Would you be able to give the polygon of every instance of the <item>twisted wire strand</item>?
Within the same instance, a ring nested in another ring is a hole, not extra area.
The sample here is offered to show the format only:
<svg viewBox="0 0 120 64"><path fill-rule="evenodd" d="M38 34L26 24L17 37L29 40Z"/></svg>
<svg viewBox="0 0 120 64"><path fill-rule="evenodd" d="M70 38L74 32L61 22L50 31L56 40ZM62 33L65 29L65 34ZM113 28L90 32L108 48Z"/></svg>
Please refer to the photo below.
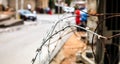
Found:
<svg viewBox="0 0 120 64"><path fill-rule="evenodd" d="M52 35L48 35L50 36L45 40L44 39L42 46L41 44L40 48L39 48L35 51L40 52L40 50L41 50L43 45L48 41L49 41L49 39L53 38L51 37L57 34L62 31L65 31L63 30L69 27L70 29L71 26L68 26L61 30L53 34L52 34L54 30L58 23L59 23L63 20L68 18L75 17L75 15L67 17L61 19L56 22L53 28L51 34L50 32L48 33ZM97 29L100 24L101 23L99 23L96 28L94 32L86 29L82 27L75 25L72 25L72 28L74 26L74 27L78 27L87 31L93 34L93 39L95 35L99 37L99 38L103 38L103 39L116 37L117 36L108 37L103 36L96 33L95 33ZM38 52L35 57L32 61L32 64L34 64L35 61L37 56L38 56ZM113 17L120 16L120 15L112 15L114 16L109 16L108 19ZM118 36L120 35L116 35ZM106 19L107 19L107 18L106 17ZM105 19L104 18L104 20L105 20ZM93 43L93 40L92 41Z"/></svg>

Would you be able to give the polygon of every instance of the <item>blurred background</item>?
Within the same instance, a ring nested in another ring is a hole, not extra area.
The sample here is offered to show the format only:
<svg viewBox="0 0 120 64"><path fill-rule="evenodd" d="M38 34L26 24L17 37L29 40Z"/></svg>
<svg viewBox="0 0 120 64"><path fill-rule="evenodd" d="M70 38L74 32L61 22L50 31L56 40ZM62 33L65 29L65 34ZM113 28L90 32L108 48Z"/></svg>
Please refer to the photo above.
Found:
<svg viewBox="0 0 120 64"><path fill-rule="evenodd" d="M51 33L50 29L51 29L55 26L55 31L52 32L54 33L62 29L67 26L69 25L64 22L68 22L75 25L75 16L76 14L74 13L76 9L77 9L79 5L77 3L81 1L85 2L85 6L87 9L87 14L90 14L87 21L87 26L89 29L90 30L94 32L95 31L96 33L110 38L109 40L100 39L96 37L93 37L93 34L89 33L88 34L88 40L90 44L89 46L88 44L88 49L90 49L90 55L91 53L92 55L93 57L92 56L92 61L97 64L120 64L120 58L119 60L120 52L119 54L120 48L119 44L120 42L120 36L119 38L120 32L120 13L119 0L0 0L0 64L30 64L32 59L35 55L35 51L38 47L42 45L45 39L47 39L50 34L47 37L43 38L46 35L50 32ZM53 37L53 41L57 36L62 42L61 38L60 34ZM71 60L72 59L67 59L67 62L71 62L72 63L70 64L74 64L72 60L76 59L74 58ZM94 50L92 51L92 53L90 48L92 43L93 43ZM66 20L66 19L61 20L62 18L71 17L71 16L73 17ZM58 22L58 20L62 21L56 26L54 24ZM44 51L45 49L46 53L48 52L48 48L46 48L42 50ZM74 40L71 42L73 42L77 41L72 39L69 41ZM68 49L67 49L72 55L71 51L73 50L73 48L70 49L72 49L70 52ZM62 57L63 57L58 55L58 59ZM39 58L37 58L39 64L42 64L39 62ZM74 43L68 46L70 47L74 44ZM79 44L80 46L84 46L83 44ZM69 64L71 63L62 63L65 64ZM95 52L95 55L92 54L94 52ZM64 61L64 58L63 59L60 61ZM76 52L75 53L73 56L75 56ZM46 62L46 60L42 61L45 62ZM53 64L54 64L54 60L53 59ZM50 47L54 47L56 46L52 46ZM70 56L69 54L70 58L71 58L71 55ZM47 44L43 45L46 46L46 45ZM59 45L63 46L60 44L59 44ZM74 49L75 50L76 50L76 48ZM93 59L94 57L94 61Z"/></svg>

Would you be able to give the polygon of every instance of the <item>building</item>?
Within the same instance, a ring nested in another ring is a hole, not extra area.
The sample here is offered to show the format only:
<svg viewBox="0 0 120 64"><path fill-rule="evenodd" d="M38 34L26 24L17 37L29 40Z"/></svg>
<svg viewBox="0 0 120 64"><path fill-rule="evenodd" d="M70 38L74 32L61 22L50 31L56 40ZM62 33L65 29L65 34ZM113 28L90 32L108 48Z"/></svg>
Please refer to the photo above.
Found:
<svg viewBox="0 0 120 64"><path fill-rule="evenodd" d="M0 0L0 11L3 11L3 7L6 8L8 8L7 4L8 6L7 0Z"/></svg>
<svg viewBox="0 0 120 64"><path fill-rule="evenodd" d="M97 30L98 33L103 35L107 37L114 36L112 35L120 34L120 27L119 29L120 25L120 21L119 17L120 19L119 13L120 15L119 0L100 0L98 4L98 13L103 13L104 15L99 17L99 26ZM118 64L120 62L119 59L119 55L120 49L119 51L120 36L116 37L114 37L108 40L102 40L104 39L99 40L99 42L97 43L104 43L105 45L105 49L103 49L104 53L105 51L103 58L103 63L101 64ZM99 48L99 51L101 51L97 53L100 53L102 51L102 49ZM103 47L103 46L102 44L97 44L100 45ZM98 58L98 60L101 60L99 58ZM97 61L99 62L101 61L99 61Z"/></svg>
<svg viewBox="0 0 120 64"><path fill-rule="evenodd" d="M46 8L48 7L49 0L36 0L36 7L40 7L45 9Z"/></svg>
<svg viewBox="0 0 120 64"><path fill-rule="evenodd" d="M49 0L0 0L0 4L3 5L4 5L5 8L9 8L7 7L12 8L15 10L16 9L16 5L18 5L18 9L27 9L27 4L29 4L33 7L30 9L35 10L36 7L40 7L44 9L48 7ZM19 2L16 2L17 1Z"/></svg>
<svg viewBox="0 0 120 64"><path fill-rule="evenodd" d="M18 9L25 8L23 9L27 9L27 4L30 4L32 6L31 9L34 10L35 6L35 1L33 0L18 0L18 3L17 1L16 3L17 0L8 0L9 3L8 4L9 7L14 9L15 10L16 9L16 5L18 5Z"/></svg>
<svg viewBox="0 0 120 64"><path fill-rule="evenodd" d="M93 10L97 12L98 14L102 14L101 13L105 15L99 16L98 15L98 19L96 23L98 23L95 27L89 29L97 30L96 31L97 33L104 36L108 37L112 37L114 38L108 39L110 40L100 39L96 38L96 55L95 53L96 63L99 64L116 64L120 63L119 59L119 55L120 49L119 51L120 36L119 36L113 37L113 36L117 34L120 34L120 27L119 29L120 25L119 26L120 22L120 11L119 4L119 0L89 0L87 1L88 5L87 3L88 7L88 10L92 9ZM92 24L96 22L94 22L90 21L91 23L91 26L95 24ZM95 19L95 17L92 18ZM90 23L88 24L89 26L90 24ZM94 39L91 37L90 37L90 38Z"/></svg>

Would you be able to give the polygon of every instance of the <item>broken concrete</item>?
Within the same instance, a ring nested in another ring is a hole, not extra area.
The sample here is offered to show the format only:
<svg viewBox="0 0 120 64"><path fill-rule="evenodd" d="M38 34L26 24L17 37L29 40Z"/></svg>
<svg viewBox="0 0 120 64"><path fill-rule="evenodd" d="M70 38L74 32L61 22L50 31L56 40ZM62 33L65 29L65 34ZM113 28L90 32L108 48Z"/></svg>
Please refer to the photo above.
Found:
<svg viewBox="0 0 120 64"><path fill-rule="evenodd" d="M81 40L80 36L81 36L85 33L83 32L79 32L81 33L76 33L76 35L74 34L66 41L63 47L60 51L52 61L51 64L76 64L76 53L79 52L84 52L87 47L87 44Z"/></svg>

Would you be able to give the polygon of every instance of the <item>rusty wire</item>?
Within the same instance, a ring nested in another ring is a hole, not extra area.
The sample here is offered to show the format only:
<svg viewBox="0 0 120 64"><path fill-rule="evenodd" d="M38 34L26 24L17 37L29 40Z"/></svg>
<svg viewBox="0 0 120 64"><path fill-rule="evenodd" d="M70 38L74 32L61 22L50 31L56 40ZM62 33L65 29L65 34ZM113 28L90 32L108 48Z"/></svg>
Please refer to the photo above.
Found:
<svg viewBox="0 0 120 64"><path fill-rule="evenodd" d="M106 20L106 19L109 19L114 17L120 17L120 13L106 13L106 14L102 14L102 13L101 14L98 14L98 16L101 16L101 15L103 16L103 15L112 15L107 17L107 18L105 18L100 21L99 22L97 25L96 29L93 31L96 32L99 26L102 24L102 21ZM95 52L93 51L93 45L94 45L93 42L95 36L94 33L92 38L92 46L91 45L92 53L93 53L96 62L97 59L96 58ZM120 34L113 35L105 38L105 40L110 40L111 38L120 36ZM108 56L110 56L108 55ZM96 14L97 15L97 14Z"/></svg>
<svg viewBox="0 0 120 64"><path fill-rule="evenodd" d="M40 48L36 49L38 50L35 51L40 52L43 46L47 41L60 32L63 31L69 27L69 26L66 27L53 34L47 39L44 41L43 42L43 43ZM38 52L35 57L35 58L32 59L32 64L34 64L35 61L38 55Z"/></svg>
<svg viewBox="0 0 120 64"><path fill-rule="evenodd" d="M55 33L53 33L54 30L58 23L59 23L63 20L69 18L74 17L76 16L68 16L70 17L66 17L62 19L58 20L57 24L56 22L52 30L52 32L48 32L50 33L46 36L50 36L45 40L44 40L42 45L40 46L41 47L36 50L37 52L36 56L34 56L36 57L32 59L32 64L34 64L35 61L37 56L38 56L38 54L42 48L42 47L48 40L49 42L49 38L50 39L55 35L62 31L63 31L67 28L74 27L72 26L77 27L78 27L88 31L89 32L93 34L92 42L93 44L93 39L95 35L96 35L101 38L106 39L110 39L114 37L120 36L120 34L115 35L108 37L103 36L96 33L95 33L98 28L98 26L102 23L98 23L98 24L94 32L93 32L82 27L76 25L68 26L61 30ZM102 20L105 20L113 17L120 16L120 15L112 15L114 16L110 16L105 19ZM93 52L94 56L95 58L95 53ZM73 33L75 32L73 31L72 31ZM93 47L92 50L93 51ZM101 15L102 15L102 14L101 13ZM58 40L59 40L59 39L58 38Z"/></svg>

